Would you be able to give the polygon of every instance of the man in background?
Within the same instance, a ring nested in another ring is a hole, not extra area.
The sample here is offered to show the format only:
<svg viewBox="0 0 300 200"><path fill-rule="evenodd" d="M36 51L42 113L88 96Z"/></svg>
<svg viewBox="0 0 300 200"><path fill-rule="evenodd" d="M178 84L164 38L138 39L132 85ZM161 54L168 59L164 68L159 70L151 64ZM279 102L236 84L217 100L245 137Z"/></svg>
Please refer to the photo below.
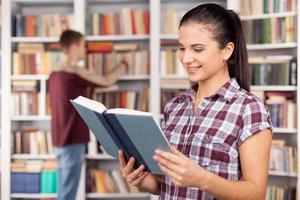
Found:
<svg viewBox="0 0 300 200"><path fill-rule="evenodd" d="M79 182L82 164L85 158L85 147L89 140L89 129L71 104L69 99L73 99L79 96L87 96L88 88L100 86L108 86L116 82L120 75L124 73L127 65L125 61L123 61L109 74L105 76L98 75L86 69L85 64L86 53L85 42L82 34L72 30L65 30L61 36L59 42L65 56L65 60L58 69L52 72L48 81L49 86L50 104L52 115L51 128L53 144L58 163L57 171L58 177L58 200L75 200L77 189Z"/></svg>

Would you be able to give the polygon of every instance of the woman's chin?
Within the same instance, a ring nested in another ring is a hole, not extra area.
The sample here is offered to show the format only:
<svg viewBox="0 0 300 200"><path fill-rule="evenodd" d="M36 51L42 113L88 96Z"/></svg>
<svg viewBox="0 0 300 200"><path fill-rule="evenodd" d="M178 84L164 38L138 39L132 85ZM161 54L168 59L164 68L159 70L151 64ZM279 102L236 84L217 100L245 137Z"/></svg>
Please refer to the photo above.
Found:
<svg viewBox="0 0 300 200"><path fill-rule="evenodd" d="M192 82L198 82L202 79L200 77L190 76L188 76L188 79Z"/></svg>

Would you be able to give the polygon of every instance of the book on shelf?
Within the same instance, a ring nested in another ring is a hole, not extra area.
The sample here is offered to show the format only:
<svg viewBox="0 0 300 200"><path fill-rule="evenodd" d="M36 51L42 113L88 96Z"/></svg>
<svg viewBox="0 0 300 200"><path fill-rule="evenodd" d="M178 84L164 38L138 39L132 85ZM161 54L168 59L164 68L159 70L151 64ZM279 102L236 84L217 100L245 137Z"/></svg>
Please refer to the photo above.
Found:
<svg viewBox="0 0 300 200"><path fill-rule="evenodd" d="M296 199L296 188L294 187L282 187L272 186L267 188L266 199L269 200L273 200L282 199L291 200Z"/></svg>
<svg viewBox="0 0 300 200"><path fill-rule="evenodd" d="M101 102L109 108L113 108L116 107L134 109L144 111L148 111L148 107L149 101L148 97L149 93L149 88L146 84L143 88L138 91L112 90L103 88L101 89L95 90L94 95L94 99L100 102Z"/></svg>
<svg viewBox="0 0 300 200"><path fill-rule="evenodd" d="M39 103L39 89L37 81L33 80L16 80L12 81L12 95L11 93L12 101L12 107L11 111L13 116L26 115L38 115L39 111L38 105Z"/></svg>
<svg viewBox="0 0 300 200"><path fill-rule="evenodd" d="M73 15L71 14L62 14L64 15L56 14L34 15L27 15L17 14L13 16L12 17L12 36L23 37L23 36L28 37L45 36L43 37L55 36L59 36L61 33L63 31L74 27L73 21Z"/></svg>
<svg viewBox="0 0 300 200"><path fill-rule="evenodd" d="M171 75L186 76L186 73L183 66L179 60L177 54L177 49L173 49L167 48L169 49L165 49L161 50L160 55L160 72L161 76Z"/></svg>
<svg viewBox="0 0 300 200"><path fill-rule="evenodd" d="M285 16L287 17L269 18L265 19L245 20L242 21L242 24L245 35L245 37L247 44L255 44L278 43L291 43L296 41L296 18L293 16Z"/></svg>
<svg viewBox="0 0 300 200"><path fill-rule="evenodd" d="M50 74L51 71L60 66L56 63L61 63L63 59L63 54L59 46L55 43L46 44L38 43L18 43L16 51L13 52L12 57L12 64L13 62L12 73L14 75L31 74Z"/></svg>
<svg viewBox="0 0 300 200"><path fill-rule="evenodd" d="M129 66L126 75L149 75L150 71L149 64L149 51L145 49L140 49L138 43L123 43L101 42L89 42L87 45L88 56L87 57L88 64L88 68L93 71L100 74L106 74L110 72L116 65L118 63L122 60L126 60Z"/></svg>
<svg viewBox="0 0 300 200"><path fill-rule="evenodd" d="M269 63L251 64L252 85L296 85L297 83L297 65L295 61L290 61L292 62L274 63Z"/></svg>
<svg viewBox="0 0 300 200"><path fill-rule="evenodd" d="M56 179L56 160L45 160L47 161L39 160L17 160L12 161L11 166L12 175L11 178L12 185L11 192L14 193L55 193L56 191L57 180Z"/></svg>
<svg viewBox="0 0 300 200"><path fill-rule="evenodd" d="M272 142L270 156L270 171L286 173L297 173L297 152L296 147L286 145L286 144L285 140L281 139L273 139Z"/></svg>
<svg viewBox="0 0 300 200"><path fill-rule="evenodd" d="M144 164L146 171L156 174L162 174L162 172L155 161L153 160L153 156L156 149L162 149L166 151L171 151L171 147L160 127L156 122L152 114L151 113L128 109L107 109L104 105L99 102L91 100L84 97L80 96L71 101L71 102L103 147L107 153L117 159L119 158L118 151L120 148L124 153L127 161L131 156L136 159L136 167Z"/></svg>
<svg viewBox="0 0 300 200"><path fill-rule="evenodd" d="M268 107L269 108L273 126L275 127L284 128L296 128L297 126L297 122L296 118L297 114L296 104L293 99L294 99L294 93L292 92L275 92L267 91L269 92L265 92L266 101L265 101Z"/></svg>
<svg viewBox="0 0 300 200"><path fill-rule="evenodd" d="M253 0L240 0L240 14L243 15L257 15L271 13L276 13L291 12L296 11L296 0L263 0L259 1Z"/></svg>
<svg viewBox="0 0 300 200"><path fill-rule="evenodd" d="M168 9L163 12L162 17L167 20L163 20L162 25L162 33L167 34L178 34L179 20L180 22L180 20L186 12L185 10L180 10L180 11L172 9Z"/></svg>
<svg viewBox="0 0 300 200"><path fill-rule="evenodd" d="M86 19L87 34L90 35L126 35L145 34L149 34L150 18L148 10L140 10L132 9L128 7L124 7L118 12L96 13L88 13Z"/></svg>
<svg viewBox="0 0 300 200"><path fill-rule="evenodd" d="M86 184L87 185L86 189L88 193L122 193L120 194L129 193L137 193L139 192L138 188L134 187L127 183L122 175L121 176L120 170L108 170L110 171L103 170L93 166L89 167L88 165L87 169Z"/></svg>
<svg viewBox="0 0 300 200"><path fill-rule="evenodd" d="M36 155L40 155L53 154L53 148L52 144L51 133L48 131L43 131L36 129L38 128L30 127L23 127L20 131L16 131L12 133L11 142L11 149L13 154L23 154Z"/></svg>

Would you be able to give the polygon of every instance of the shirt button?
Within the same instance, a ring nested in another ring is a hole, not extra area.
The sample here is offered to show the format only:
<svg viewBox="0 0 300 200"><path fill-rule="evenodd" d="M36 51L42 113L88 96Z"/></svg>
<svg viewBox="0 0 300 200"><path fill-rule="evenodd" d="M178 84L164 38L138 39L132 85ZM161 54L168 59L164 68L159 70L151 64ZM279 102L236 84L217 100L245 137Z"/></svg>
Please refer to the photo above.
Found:
<svg viewBox="0 0 300 200"><path fill-rule="evenodd" d="M204 101L201 105L203 106L201 107L205 107L206 105L206 103Z"/></svg>

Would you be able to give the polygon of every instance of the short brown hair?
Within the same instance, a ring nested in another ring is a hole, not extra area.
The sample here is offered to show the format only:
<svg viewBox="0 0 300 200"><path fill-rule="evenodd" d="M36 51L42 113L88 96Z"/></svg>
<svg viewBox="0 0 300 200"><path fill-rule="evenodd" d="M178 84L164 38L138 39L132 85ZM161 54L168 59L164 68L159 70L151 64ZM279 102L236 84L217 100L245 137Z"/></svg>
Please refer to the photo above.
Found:
<svg viewBox="0 0 300 200"><path fill-rule="evenodd" d="M59 42L60 45L63 50L68 50L71 45L74 44L79 44L80 41L83 37L83 35L79 32L72 30L66 30L64 31L63 31L60 37Z"/></svg>

